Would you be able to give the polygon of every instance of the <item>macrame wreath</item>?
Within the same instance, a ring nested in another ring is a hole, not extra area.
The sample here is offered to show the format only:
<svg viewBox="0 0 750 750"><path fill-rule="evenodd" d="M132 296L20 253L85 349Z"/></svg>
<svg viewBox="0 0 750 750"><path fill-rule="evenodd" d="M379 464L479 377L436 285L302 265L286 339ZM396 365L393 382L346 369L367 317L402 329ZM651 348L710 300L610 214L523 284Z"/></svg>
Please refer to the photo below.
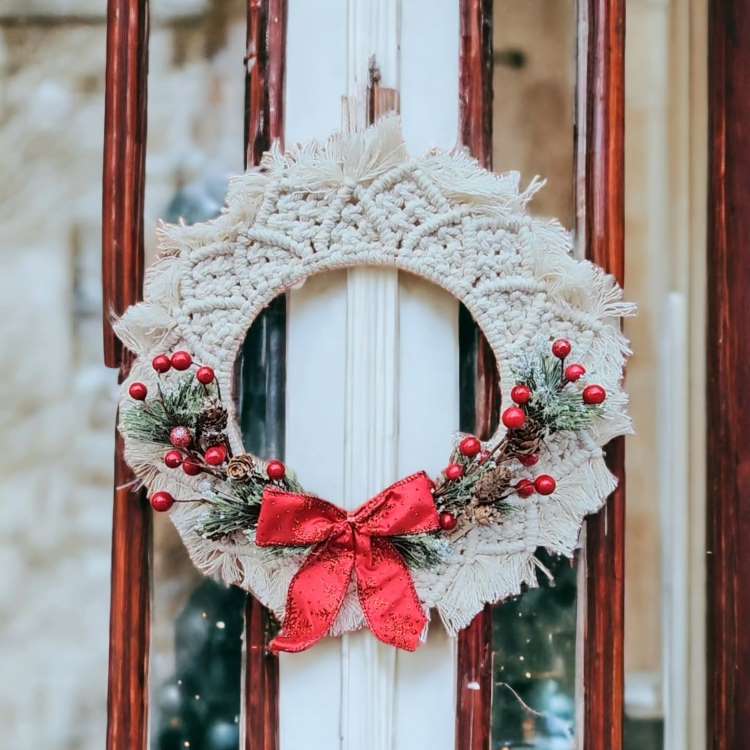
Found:
<svg viewBox="0 0 750 750"><path fill-rule="evenodd" d="M619 318L633 311L613 279L590 262L573 259L571 237L557 222L532 218L525 209L540 182L520 193L518 173L490 174L464 153L431 152L417 159L407 155L397 118L391 116L363 132L333 135L325 144L311 143L284 154L275 149L264 156L261 166L233 179L222 216L203 224L160 227L161 257L146 275L144 299L115 323L120 338L137 356L122 392L120 427L128 463L148 489L154 510L169 512L198 568L249 591L278 616L283 626L271 646L276 651L301 651L321 638L368 626L380 640L413 651L425 637L430 609L436 609L450 634L467 625L482 607L537 585L537 548L571 557L585 515L597 511L617 484L605 464L602 445L631 429L621 383L629 346L620 331ZM317 273L356 266L387 266L414 273L445 289L465 304L488 339L500 368L504 409L497 432L487 441L460 434L441 477L420 473L400 480L350 514L304 490L294 473L279 460L265 461L244 451L235 412L232 385L237 353L253 320L275 298Z"/></svg>

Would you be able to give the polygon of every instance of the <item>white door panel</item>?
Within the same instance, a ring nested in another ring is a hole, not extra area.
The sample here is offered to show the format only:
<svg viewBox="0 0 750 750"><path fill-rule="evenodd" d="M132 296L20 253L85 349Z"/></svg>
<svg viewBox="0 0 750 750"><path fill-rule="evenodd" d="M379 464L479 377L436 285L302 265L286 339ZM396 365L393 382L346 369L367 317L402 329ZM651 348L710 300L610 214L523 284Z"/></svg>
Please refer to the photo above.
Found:
<svg viewBox="0 0 750 750"><path fill-rule="evenodd" d="M458 425L458 356L457 303L446 293L413 276L383 269L357 269L314 277L291 294L288 310L286 456L305 486L343 507L355 508L392 481L421 468L436 473L447 459L451 438ZM417 153L431 146L451 147L456 141L458 113L458 4L451 0L398 2L394 0L327 0L321 2L289 0L287 88L287 143L325 137L341 123L341 96L358 94L365 80L367 60L374 52L383 72L382 85L400 88L407 145ZM434 622L426 645L414 655L383 646L367 631L321 642L305 654L281 655L280 718L280 750L397 750L418 747L447 750L453 746L455 715L455 645ZM429 34L423 23L429 17Z"/></svg>

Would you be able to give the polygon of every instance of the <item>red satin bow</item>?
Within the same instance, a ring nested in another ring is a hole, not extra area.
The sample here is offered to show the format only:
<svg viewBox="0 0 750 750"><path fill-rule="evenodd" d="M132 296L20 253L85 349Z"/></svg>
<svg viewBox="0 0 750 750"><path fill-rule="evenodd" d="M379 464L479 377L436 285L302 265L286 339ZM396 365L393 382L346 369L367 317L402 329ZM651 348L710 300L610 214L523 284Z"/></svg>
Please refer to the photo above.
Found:
<svg viewBox="0 0 750 750"><path fill-rule="evenodd" d="M422 472L397 482L350 514L319 498L287 492L271 486L265 488L256 535L256 543L261 546L297 546L316 545L292 580L289 588L282 632L269 644L273 651L297 652L308 648L328 633L336 618L355 571L359 599L369 627L379 640L412 652L416 649L427 621L405 562L387 537L437 531L439 522L432 494L432 481Z"/></svg>

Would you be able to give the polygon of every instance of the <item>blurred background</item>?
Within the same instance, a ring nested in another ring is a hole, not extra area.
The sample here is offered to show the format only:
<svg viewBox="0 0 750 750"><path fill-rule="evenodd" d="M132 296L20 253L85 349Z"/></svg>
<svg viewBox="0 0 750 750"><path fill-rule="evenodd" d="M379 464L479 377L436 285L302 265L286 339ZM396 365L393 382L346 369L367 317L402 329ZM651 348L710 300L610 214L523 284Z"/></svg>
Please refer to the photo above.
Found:
<svg viewBox="0 0 750 750"><path fill-rule="evenodd" d="M106 16L104 0L0 0L0 154L4 168L0 191L2 401L0 467L4 501L0 538L0 747L92 750L105 744L115 372L103 368L101 345L101 177ZM684 750L674 732L688 732L696 747L703 745L703 588L702 367L704 224L705 144L705 10L698 1L628 0L626 182L627 297L640 305L640 316L627 324L636 354L628 374L638 438L628 446L626 677L627 736L629 748ZM215 214L221 205L226 176L242 169L245 3L238 0L151 0L146 216L147 253L152 257L157 218L200 220ZM494 0L494 167L550 178L536 202L537 212L574 223L575 0ZM176 688L207 664L225 665L210 678L215 701L207 716L190 713L190 721L206 724L205 748L236 748L234 720L239 704L240 599L194 574L169 524L156 524L153 659L155 706L153 748L177 747L168 718L187 715ZM576 573L562 565L556 590L535 592L542 600L511 605L496 616L495 665L500 687L530 680L523 695L549 702L566 726L572 722L576 624ZM566 731L530 729L510 691L498 688L495 703L497 747L572 748ZM520 647L551 642L554 633L556 648L544 651L531 677L509 667ZM523 606L540 614L522 630L509 628L510 618L523 617Z"/></svg>

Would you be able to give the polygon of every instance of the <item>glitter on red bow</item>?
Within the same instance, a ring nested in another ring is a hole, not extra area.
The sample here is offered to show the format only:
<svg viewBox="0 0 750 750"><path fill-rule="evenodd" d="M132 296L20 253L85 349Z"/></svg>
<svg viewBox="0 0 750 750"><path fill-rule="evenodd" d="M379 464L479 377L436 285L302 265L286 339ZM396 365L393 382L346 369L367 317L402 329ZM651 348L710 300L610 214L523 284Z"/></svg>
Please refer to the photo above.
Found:
<svg viewBox="0 0 750 750"><path fill-rule="evenodd" d="M318 497L288 492L272 486L265 487L255 542L260 546L315 546L290 583L282 632L269 644L273 651L297 652L307 649L327 634L335 620L355 572L358 595L368 626L379 640L405 650L414 651L419 645L427 620L416 593L407 565L387 537L425 533L439 530L439 520L433 497L431 480L422 472L402 480L384 490L351 514Z"/></svg>

